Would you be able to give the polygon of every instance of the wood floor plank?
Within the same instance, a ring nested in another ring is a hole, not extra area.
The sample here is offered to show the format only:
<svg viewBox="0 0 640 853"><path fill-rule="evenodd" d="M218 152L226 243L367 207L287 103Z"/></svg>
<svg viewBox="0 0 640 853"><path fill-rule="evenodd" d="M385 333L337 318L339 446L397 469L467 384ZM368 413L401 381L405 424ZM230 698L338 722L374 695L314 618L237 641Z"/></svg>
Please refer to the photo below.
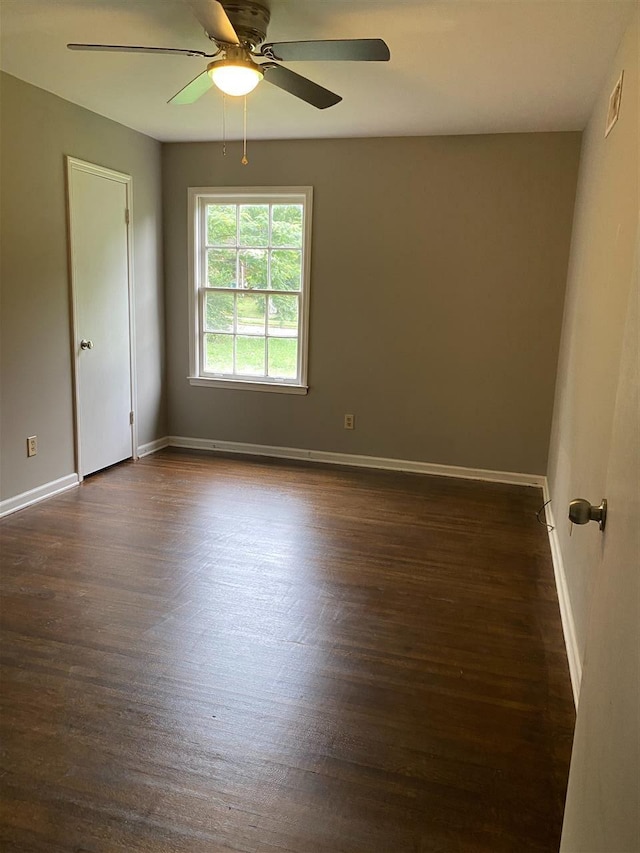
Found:
<svg viewBox="0 0 640 853"><path fill-rule="evenodd" d="M86 479L81 487L0 522L2 573L1 735L3 804L0 822L1 850L25 853L175 853L520 853L558 850L574 720L573 704L547 537L534 515L542 500L537 489L425 476L214 456L190 451L166 450L134 463L126 463Z"/></svg>

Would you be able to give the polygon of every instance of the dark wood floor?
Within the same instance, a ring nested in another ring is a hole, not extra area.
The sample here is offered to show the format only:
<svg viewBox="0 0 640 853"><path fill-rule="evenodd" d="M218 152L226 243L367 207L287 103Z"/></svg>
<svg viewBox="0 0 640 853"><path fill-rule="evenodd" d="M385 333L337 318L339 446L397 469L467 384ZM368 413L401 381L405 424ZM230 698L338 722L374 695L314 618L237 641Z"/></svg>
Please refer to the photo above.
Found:
<svg viewBox="0 0 640 853"><path fill-rule="evenodd" d="M2 521L2 785L1 850L24 853L143 851L278 853L445 853L557 851L574 719L571 692L546 534L534 516L543 498L537 489L422 476L215 457L194 452L165 451L91 477L79 488Z"/></svg>

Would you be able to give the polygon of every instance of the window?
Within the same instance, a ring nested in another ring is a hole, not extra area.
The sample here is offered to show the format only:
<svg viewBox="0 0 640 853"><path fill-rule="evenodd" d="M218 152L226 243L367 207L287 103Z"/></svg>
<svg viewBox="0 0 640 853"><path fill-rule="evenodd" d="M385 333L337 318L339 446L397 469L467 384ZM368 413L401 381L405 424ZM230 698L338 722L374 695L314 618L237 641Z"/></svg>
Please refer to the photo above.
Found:
<svg viewBox="0 0 640 853"><path fill-rule="evenodd" d="M190 380L192 384L300 393L306 393L308 306L312 187L288 188L193 188L189 190L191 307Z"/></svg>

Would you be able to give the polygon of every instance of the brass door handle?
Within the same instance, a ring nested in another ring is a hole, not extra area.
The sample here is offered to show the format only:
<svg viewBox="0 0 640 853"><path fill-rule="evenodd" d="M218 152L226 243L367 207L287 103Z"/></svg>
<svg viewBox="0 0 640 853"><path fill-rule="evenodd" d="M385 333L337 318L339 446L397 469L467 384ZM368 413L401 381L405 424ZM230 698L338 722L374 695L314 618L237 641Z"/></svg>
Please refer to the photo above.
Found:
<svg viewBox="0 0 640 853"><path fill-rule="evenodd" d="M600 506L591 505L590 502L585 499L578 498L571 501L569 507L569 519L575 524L581 525L586 524L590 521L594 521L598 522L599 528L602 532L605 528L607 511L607 503L606 499L602 499Z"/></svg>

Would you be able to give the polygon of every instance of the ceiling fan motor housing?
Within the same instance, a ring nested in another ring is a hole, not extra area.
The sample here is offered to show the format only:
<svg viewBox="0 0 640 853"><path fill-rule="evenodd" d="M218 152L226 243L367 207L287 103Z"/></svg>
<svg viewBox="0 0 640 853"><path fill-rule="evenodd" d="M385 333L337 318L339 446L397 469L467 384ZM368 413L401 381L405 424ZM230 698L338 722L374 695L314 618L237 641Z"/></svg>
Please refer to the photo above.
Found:
<svg viewBox="0 0 640 853"><path fill-rule="evenodd" d="M251 0L244 0L244 2L227 2L223 0L222 5L242 45L249 45L252 49L265 40L270 17L270 12L268 8Z"/></svg>

